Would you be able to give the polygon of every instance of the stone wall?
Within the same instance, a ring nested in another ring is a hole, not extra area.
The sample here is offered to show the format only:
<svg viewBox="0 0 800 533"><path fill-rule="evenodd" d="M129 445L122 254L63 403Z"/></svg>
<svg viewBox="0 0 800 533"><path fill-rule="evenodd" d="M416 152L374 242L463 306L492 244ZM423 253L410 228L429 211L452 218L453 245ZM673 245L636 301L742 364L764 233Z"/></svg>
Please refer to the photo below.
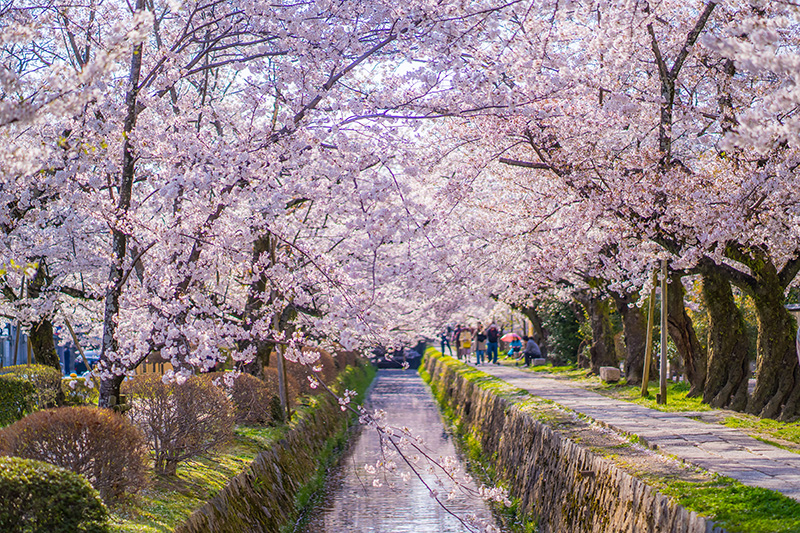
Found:
<svg viewBox="0 0 800 533"><path fill-rule="evenodd" d="M295 507L295 498L301 487L311 480L318 469L317 459L329 440L346 427L350 415L341 410L336 400L326 394L316 396L319 403L315 408L304 410L302 417L288 432L286 436L269 449L260 452L253 461L244 471L233 478L216 496L194 512L183 524L176 528L175 533L273 533L296 520L298 511ZM365 373L364 369L359 367L358 372Z"/></svg>
<svg viewBox="0 0 800 533"><path fill-rule="evenodd" d="M541 533L583 532L682 533L724 533L709 520L672 503L668 498L619 468L610 461L573 442L521 410L510 401L457 373L456 366L428 353L423 366L431 378L431 384L460 420L463 430L474 432L479 439L484 457L491 459L500 478L507 483L512 496L520 499L520 510L527 516L535 516Z"/></svg>

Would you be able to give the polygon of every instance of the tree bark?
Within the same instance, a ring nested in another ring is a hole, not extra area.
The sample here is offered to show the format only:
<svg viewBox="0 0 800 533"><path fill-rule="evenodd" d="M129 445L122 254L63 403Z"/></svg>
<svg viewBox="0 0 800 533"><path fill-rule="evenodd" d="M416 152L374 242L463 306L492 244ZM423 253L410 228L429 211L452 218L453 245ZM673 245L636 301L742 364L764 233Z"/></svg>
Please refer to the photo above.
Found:
<svg viewBox="0 0 800 533"><path fill-rule="evenodd" d="M611 296L622 319L626 351L626 358L624 364L627 384L641 384L643 376L643 370L646 347L647 329L647 318L643 310L634 304L638 301L638 293L627 293L621 294L611 291Z"/></svg>
<svg viewBox="0 0 800 533"><path fill-rule="evenodd" d="M756 309L758 324L757 357L757 380L755 389L747 407L747 412L770 418L792 419L797 415L798 399L800 395L800 373L794 340L796 325L794 320L784 306L784 288L777 280L774 268L767 264L758 272L754 272L761 281L749 292L753 298Z"/></svg>
<svg viewBox="0 0 800 533"><path fill-rule="evenodd" d="M593 339L590 349L590 368L592 373L599 374L600 366L618 366L618 361L615 349L613 326L611 322L611 305L609 299L584 293L575 296L584 307L589 317Z"/></svg>
<svg viewBox="0 0 800 533"><path fill-rule="evenodd" d="M543 325L542 319L539 315L535 305L531 307L524 306L519 310L531 321L534 332L534 339L537 343L539 345L542 356L545 360L548 356L548 348L547 343L548 331Z"/></svg>
<svg viewBox="0 0 800 533"><path fill-rule="evenodd" d="M703 402L715 408L727 408L738 411L743 411L747 405L748 379L749 374L748 361L748 341L743 314L735 303L729 281L719 273L709 270L703 273L702 293L708 316L708 370L703 395Z"/></svg>
<svg viewBox="0 0 800 533"><path fill-rule="evenodd" d="M61 372L61 367L53 336L53 326L50 316L41 316L38 321L31 325L28 337L28 341L31 347L36 363L48 366L55 368ZM27 297L33 299L40 298L42 287L48 284L46 263L44 258L40 258L38 262L38 267L33 278L27 285Z"/></svg>
<svg viewBox="0 0 800 533"><path fill-rule="evenodd" d="M689 398L703 395L707 369L707 356L698 339L691 320L686 310L684 302L684 289L681 281L682 273L672 272L671 281L667 292L668 318L668 332L676 346L677 350L683 361L685 375L690 384Z"/></svg>

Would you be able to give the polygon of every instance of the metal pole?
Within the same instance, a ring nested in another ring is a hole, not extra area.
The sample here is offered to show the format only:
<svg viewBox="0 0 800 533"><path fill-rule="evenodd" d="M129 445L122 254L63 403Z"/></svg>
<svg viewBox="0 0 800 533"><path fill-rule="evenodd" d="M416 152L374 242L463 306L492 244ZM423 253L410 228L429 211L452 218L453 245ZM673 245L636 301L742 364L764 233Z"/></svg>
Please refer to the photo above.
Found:
<svg viewBox="0 0 800 533"><path fill-rule="evenodd" d="M661 352L660 357L660 393L657 399L657 403L664 405L667 403L667 385L666 381L667 375L667 320L668 316L667 305L667 265L664 259L661 266L661 320L660 343Z"/></svg>
<svg viewBox="0 0 800 533"><path fill-rule="evenodd" d="M15 338L12 359L12 365L17 365L18 361L19 342L20 338L20 325L21 325L18 319L15 330Z"/></svg>
<svg viewBox="0 0 800 533"><path fill-rule="evenodd" d="M641 394L642 397L647 397L649 393L648 387L651 361L652 359L652 348L655 304L658 276L658 270L654 270L652 277L652 286L649 301L647 326L645 359L644 361Z"/></svg>
<svg viewBox="0 0 800 533"><path fill-rule="evenodd" d="M284 359L283 354L283 346L277 344L276 349L277 356L278 358L277 363L279 394L282 412L287 415L286 422L288 423L291 415L289 411L285 373Z"/></svg>

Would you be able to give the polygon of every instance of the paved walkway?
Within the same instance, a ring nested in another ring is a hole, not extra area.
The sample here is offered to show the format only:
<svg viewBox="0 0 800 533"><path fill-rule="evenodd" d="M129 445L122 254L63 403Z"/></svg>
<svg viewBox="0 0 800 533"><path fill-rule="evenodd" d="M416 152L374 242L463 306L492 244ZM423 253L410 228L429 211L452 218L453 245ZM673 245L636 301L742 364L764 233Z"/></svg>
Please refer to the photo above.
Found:
<svg viewBox="0 0 800 533"><path fill-rule="evenodd" d="M606 397L560 380L511 367L483 364L477 368L540 397L548 399L625 433L638 435L650 445L699 467L737 480L746 485L762 487L780 492L800 502L800 455L766 444L732 428L702 422L688 418L692 413L666 413L634 404Z"/></svg>

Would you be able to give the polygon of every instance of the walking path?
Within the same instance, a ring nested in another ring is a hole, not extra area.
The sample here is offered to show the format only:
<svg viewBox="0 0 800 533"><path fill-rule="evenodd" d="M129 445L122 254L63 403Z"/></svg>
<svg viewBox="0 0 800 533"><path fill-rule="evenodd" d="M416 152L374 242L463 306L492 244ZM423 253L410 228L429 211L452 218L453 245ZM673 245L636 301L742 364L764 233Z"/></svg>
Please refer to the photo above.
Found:
<svg viewBox="0 0 800 533"><path fill-rule="evenodd" d="M571 384L535 373L511 367L485 364L476 368L542 398L549 399L621 432L637 435L653 447L702 468L737 480L746 485L772 489L800 502L800 455L766 444L735 429L715 424L709 424L688 418L692 413L667 413L607 397Z"/></svg>

